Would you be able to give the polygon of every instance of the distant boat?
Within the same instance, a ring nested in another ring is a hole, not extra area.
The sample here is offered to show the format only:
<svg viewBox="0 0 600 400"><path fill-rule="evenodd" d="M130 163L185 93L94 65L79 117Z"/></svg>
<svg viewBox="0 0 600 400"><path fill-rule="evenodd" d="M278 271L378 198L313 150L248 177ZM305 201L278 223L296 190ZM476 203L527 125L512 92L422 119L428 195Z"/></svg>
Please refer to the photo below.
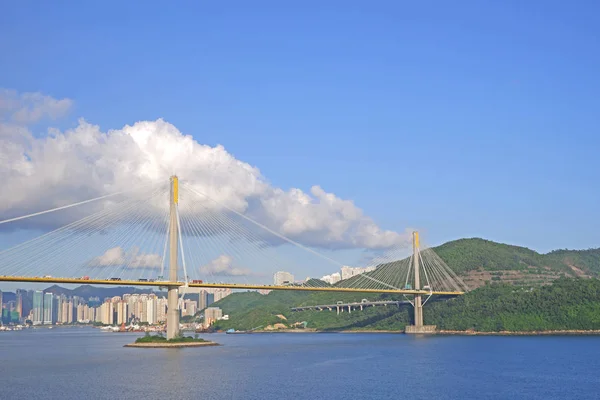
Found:
<svg viewBox="0 0 600 400"><path fill-rule="evenodd" d="M233 329L230 329L225 332L227 334L249 334L253 332L251 331L237 331Z"/></svg>

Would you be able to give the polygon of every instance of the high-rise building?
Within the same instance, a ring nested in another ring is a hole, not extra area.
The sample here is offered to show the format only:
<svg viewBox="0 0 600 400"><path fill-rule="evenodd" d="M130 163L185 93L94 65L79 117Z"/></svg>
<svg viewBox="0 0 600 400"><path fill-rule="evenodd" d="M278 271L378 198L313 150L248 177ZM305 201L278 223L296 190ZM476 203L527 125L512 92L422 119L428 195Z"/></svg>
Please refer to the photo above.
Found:
<svg viewBox="0 0 600 400"><path fill-rule="evenodd" d="M54 320L53 315L54 297L53 293L44 293L43 299L43 324L49 325L53 324Z"/></svg>
<svg viewBox="0 0 600 400"><path fill-rule="evenodd" d="M274 274L274 285L276 286L280 286L292 283L294 282L294 277L291 273L283 271L279 271Z"/></svg>
<svg viewBox="0 0 600 400"><path fill-rule="evenodd" d="M216 302L226 297L232 293L232 290L228 288L220 288L214 290L214 301Z"/></svg>
<svg viewBox="0 0 600 400"><path fill-rule="evenodd" d="M157 313L157 305L155 296L151 296L146 302L146 321L150 324L154 324L158 321L156 321Z"/></svg>
<svg viewBox="0 0 600 400"><path fill-rule="evenodd" d="M338 272L337 272L330 275L326 275L321 278L321 280L326 282L330 284L334 284L338 282L342 279L341 276L342 275Z"/></svg>
<svg viewBox="0 0 600 400"><path fill-rule="evenodd" d="M217 307L209 307L205 309L204 314L204 325L205 327L209 327L211 325L216 321L222 318L223 314L221 309Z"/></svg>
<svg viewBox="0 0 600 400"><path fill-rule="evenodd" d="M183 303L182 316L194 316L197 310L197 302L192 300L186 299Z"/></svg>
<svg viewBox="0 0 600 400"><path fill-rule="evenodd" d="M70 308L72 308L71 303L67 298L63 297L61 300L61 323L66 324L67 324L72 322L73 321L68 319L70 315L72 319L72 313L73 312L69 313Z"/></svg>
<svg viewBox="0 0 600 400"><path fill-rule="evenodd" d="M214 303L214 293L207 293L206 298L206 307L207 307Z"/></svg>
<svg viewBox="0 0 600 400"><path fill-rule="evenodd" d="M16 289L16 311L18 315L20 321L23 317L23 301L24 291L20 289Z"/></svg>
<svg viewBox="0 0 600 400"><path fill-rule="evenodd" d="M85 321L85 312L84 312L86 305L80 303L76 306L77 314L77 322L84 323Z"/></svg>
<svg viewBox="0 0 600 400"><path fill-rule="evenodd" d="M2 313L1 309L2 310L3 308L3 297L1 289L0 291L0 317Z"/></svg>
<svg viewBox="0 0 600 400"><path fill-rule="evenodd" d="M88 305L84 306L87 307L86 310L86 320L90 322L94 322L96 320L95 317L96 309L93 307L89 307Z"/></svg>
<svg viewBox="0 0 600 400"><path fill-rule="evenodd" d="M127 320L128 313L127 312L127 307L128 303L125 301L120 300L122 301L114 302L113 303L117 310L117 324L121 325L121 324L129 322Z"/></svg>
<svg viewBox="0 0 600 400"><path fill-rule="evenodd" d="M347 266L343 266L341 269L341 279L343 280L348 279L354 276L368 272L374 271L377 268L373 266L371 267L363 267L365 268L357 267L356 268Z"/></svg>
<svg viewBox="0 0 600 400"><path fill-rule="evenodd" d="M202 310L206 308L207 306L206 298L207 294L208 293L204 290L201 290L198 295L198 310Z"/></svg>
<svg viewBox="0 0 600 400"><path fill-rule="evenodd" d="M64 298L64 295L58 295L55 300L56 304L56 311L57 309L56 316L56 321L59 325L63 323L62 314L62 310Z"/></svg>
<svg viewBox="0 0 600 400"><path fill-rule="evenodd" d="M67 304L67 323L71 324L72 323L75 321L74 317L74 307L73 303L71 299L69 299L66 304Z"/></svg>
<svg viewBox="0 0 600 400"><path fill-rule="evenodd" d="M104 324L109 325L113 325L114 321L114 305L109 298L107 302L106 300L100 307L101 321Z"/></svg>
<svg viewBox="0 0 600 400"><path fill-rule="evenodd" d="M163 297L164 298L158 298L157 301L157 314L156 321L159 323L164 322L166 321L167 305L167 299Z"/></svg>
<svg viewBox="0 0 600 400"><path fill-rule="evenodd" d="M44 295L42 291L35 291L33 294L33 319L32 321L33 325L41 325L43 322L43 311Z"/></svg>

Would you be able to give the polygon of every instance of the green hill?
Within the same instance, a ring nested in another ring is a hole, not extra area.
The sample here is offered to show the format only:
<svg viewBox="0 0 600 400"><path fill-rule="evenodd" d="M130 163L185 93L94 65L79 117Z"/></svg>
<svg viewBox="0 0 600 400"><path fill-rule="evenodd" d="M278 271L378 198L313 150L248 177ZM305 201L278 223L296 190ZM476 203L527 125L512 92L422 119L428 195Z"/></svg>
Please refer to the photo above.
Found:
<svg viewBox="0 0 600 400"><path fill-rule="evenodd" d="M498 243L492 241L476 238L451 241L432 249L450 268L462 278L470 289L476 288L492 282L513 284L525 286L537 286L547 284L562 276L571 277L600 277L600 249L580 250L559 250L544 255L528 248ZM364 274L374 276L381 275L381 269L394 269L396 262L384 264L379 265L377 271ZM353 280L358 281L361 277L357 276L335 284L341 286L352 285ZM397 287L404 286L405 276L398 276L396 282L386 282Z"/></svg>
<svg viewBox="0 0 600 400"><path fill-rule="evenodd" d="M573 277L598 277L600 273L600 249L582 250L564 250L556 251L546 254L541 254L527 248L499 243L477 238L471 239L462 239L446 243L433 249L448 265L451 269L461 276L470 288L475 288L494 281L520 285L531 286L546 284L562 276Z"/></svg>
<svg viewBox="0 0 600 400"><path fill-rule="evenodd" d="M437 325L440 330L470 330L491 332L504 331L583 330L600 329L600 279L559 278L551 285L527 288L506 284L491 284L450 300L432 298L424 308L424 317L427 324ZM248 330L281 323L287 327L292 327L301 322L307 322L306 328L321 330L393 330L400 331L411 322L413 311L411 305L370 308L360 311L337 313L333 311L312 311L292 312L290 308L303 304L334 304L338 301L357 301L362 296L328 293L324 296L308 293L290 293L274 291L267 295L250 292L233 294L215 304L231 317L228 321L218 321L215 328L224 329ZM370 296L369 300L401 298L389 295Z"/></svg>
<svg viewBox="0 0 600 400"><path fill-rule="evenodd" d="M472 329L486 331L510 330L577 329L600 329L600 281L596 279L574 279L579 278L599 277L600 273L600 249L580 250L559 250L546 254L540 254L530 249L474 238L458 240L446 243L433 249L467 284L473 290L464 296L450 300L432 298L425 308L426 322L442 329L457 330ZM370 300L404 300L404 296L343 293L324 293L276 292L264 296L254 292L233 294L215 304L231 317L229 321L219 321L216 328L246 330L281 323L290 328L300 322L306 322L308 328L323 330L382 329L402 330L412 319L412 308L408 306L371 308L349 314L326 311L290 312L293 306L334 304L338 301L349 302L366 298Z"/></svg>

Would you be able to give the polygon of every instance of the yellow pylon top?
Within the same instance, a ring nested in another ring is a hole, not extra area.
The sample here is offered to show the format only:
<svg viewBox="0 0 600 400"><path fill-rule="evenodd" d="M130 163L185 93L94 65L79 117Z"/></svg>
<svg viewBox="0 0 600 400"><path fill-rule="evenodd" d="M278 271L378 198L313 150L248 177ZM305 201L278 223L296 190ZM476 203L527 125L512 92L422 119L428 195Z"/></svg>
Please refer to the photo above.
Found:
<svg viewBox="0 0 600 400"><path fill-rule="evenodd" d="M171 178L172 183L173 197L173 201L176 205L178 202L178 177L174 175Z"/></svg>

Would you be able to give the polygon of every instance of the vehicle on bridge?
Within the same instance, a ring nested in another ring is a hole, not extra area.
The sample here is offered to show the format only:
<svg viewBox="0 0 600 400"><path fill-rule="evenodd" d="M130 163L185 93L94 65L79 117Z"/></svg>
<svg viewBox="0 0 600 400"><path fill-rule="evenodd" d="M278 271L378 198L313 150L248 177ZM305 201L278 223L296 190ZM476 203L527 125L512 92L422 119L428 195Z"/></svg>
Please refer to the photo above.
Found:
<svg viewBox="0 0 600 400"><path fill-rule="evenodd" d="M192 280L192 283L195 284L202 284L203 282L203 280Z"/></svg>
<svg viewBox="0 0 600 400"><path fill-rule="evenodd" d="M121 281L121 278L113 277L112 278L111 276L110 281Z"/></svg>
<svg viewBox="0 0 600 400"><path fill-rule="evenodd" d="M140 282L148 282L148 279L144 278L141 278L137 280Z"/></svg>
<svg viewBox="0 0 600 400"><path fill-rule="evenodd" d="M83 276L79 279L84 280L90 280L90 277L88 276Z"/></svg>

